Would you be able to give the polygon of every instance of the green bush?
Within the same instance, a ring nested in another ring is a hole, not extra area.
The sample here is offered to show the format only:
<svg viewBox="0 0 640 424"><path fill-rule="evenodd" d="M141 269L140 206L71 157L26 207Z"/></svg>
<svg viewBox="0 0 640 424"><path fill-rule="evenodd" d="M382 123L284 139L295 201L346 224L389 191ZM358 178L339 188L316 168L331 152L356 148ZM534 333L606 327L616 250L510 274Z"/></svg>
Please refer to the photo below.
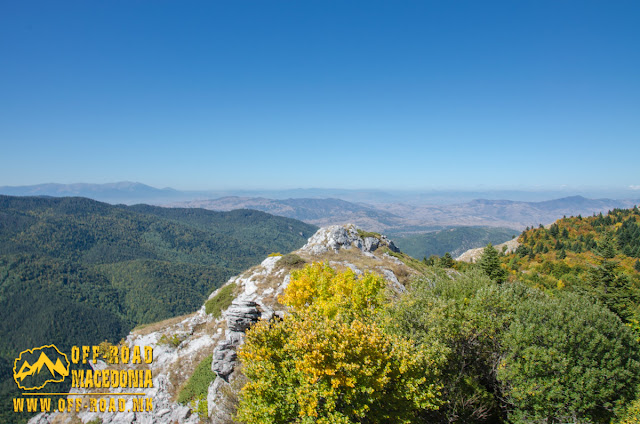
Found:
<svg viewBox="0 0 640 424"><path fill-rule="evenodd" d="M183 339L176 334L171 335L173 336L168 337L167 335L163 334L158 342L160 344L170 345L174 347L178 347L182 341Z"/></svg>
<svg viewBox="0 0 640 424"><path fill-rule="evenodd" d="M305 264L306 262L304 259L297 255L292 253L283 256L282 257L278 262L280 264L289 267L296 267L294 266Z"/></svg>
<svg viewBox="0 0 640 424"><path fill-rule="evenodd" d="M515 422L539 422L552 416L561 422L575 421L610 422L617 405L634 400L640 370L637 344L631 332L616 315L600 304L593 303L588 299L573 293L568 293L552 298L546 296L537 300L522 299L517 306L511 324L501 340L506 353L498 368L497 377L507 388L507 400L516 407L510 417Z"/></svg>
<svg viewBox="0 0 640 424"><path fill-rule="evenodd" d="M413 282L410 289L390 311L392 331L411 338L420 345L428 345L438 340L451 351L442 375L443 396L449 402L437 411L424 411L421 418L426 422L461 422L470 423L493 422L530 423L555 422L580 422L609 423L620 406L635 399L640 372L638 345L631 331L609 310L585 297L570 293L551 296L520 283L496 284L479 268L451 278L440 272L434 277Z"/></svg>
<svg viewBox="0 0 640 424"><path fill-rule="evenodd" d="M370 232L359 229L356 230L359 236L363 239L368 237L377 238L379 241L381 238L381 234L374 232Z"/></svg>
<svg viewBox="0 0 640 424"><path fill-rule="evenodd" d="M193 374L180 390L177 401L182 404L188 404L192 401L197 400L200 404L204 398L206 400L209 384L216 378L216 374L211 370L212 356L211 354L201 361L195 369Z"/></svg>
<svg viewBox="0 0 640 424"><path fill-rule="evenodd" d="M205 303L205 309L206 313L211 314L215 318L219 318L223 310L229 307L235 297L234 294L235 288L237 287L235 283L231 283L219 289L218 293L211 299Z"/></svg>
<svg viewBox="0 0 640 424"><path fill-rule="evenodd" d="M208 408L207 393L205 392L197 397L190 401L190 405L192 409L198 416L202 423L206 421L208 417Z"/></svg>

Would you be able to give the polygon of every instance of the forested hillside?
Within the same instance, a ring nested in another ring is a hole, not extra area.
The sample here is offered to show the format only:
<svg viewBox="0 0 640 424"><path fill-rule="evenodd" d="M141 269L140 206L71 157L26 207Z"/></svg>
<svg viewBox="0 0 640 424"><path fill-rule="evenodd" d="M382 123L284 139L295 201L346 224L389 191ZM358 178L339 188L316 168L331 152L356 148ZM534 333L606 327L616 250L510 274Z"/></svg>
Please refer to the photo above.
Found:
<svg viewBox="0 0 640 424"><path fill-rule="evenodd" d="M515 252L502 258L503 265L510 271L510 280L522 280L530 285L552 292L559 291L576 291L597 299L627 322L639 329L638 324L640 317L640 210L636 207L632 209L615 209L606 215L600 214L589 217L573 217L561 219L547 228L542 227L527 229L518 239L521 244Z"/></svg>
<svg viewBox="0 0 640 424"><path fill-rule="evenodd" d="M421 259L435 255L441 256L448 252L454 257L458 256L465 251L469 249L485 246L489 243L498 244L506 241L519 234L519 231L507 228L481 227L457 227L434 232L415 234L392 236L395 243L402 251L417 259Z"/></svg>
<svg viewBox="0 0 640 424"><path fill-rule="evenodd" d="M273 251L287 252L301 247L316 228L295 220L247 210L217 212L194 209L174 209L144 206L114 206L83 198L0 197L0 349L0 373L2 379L2 411L9 410L7 393L15 388L10 369L17 354L25 349L53 343L65 352L73 345L94 344L106 339L116 341L125 336L135 325L152 322L191 312L200 307L208 294L231 276L258 263Z"/></svg>

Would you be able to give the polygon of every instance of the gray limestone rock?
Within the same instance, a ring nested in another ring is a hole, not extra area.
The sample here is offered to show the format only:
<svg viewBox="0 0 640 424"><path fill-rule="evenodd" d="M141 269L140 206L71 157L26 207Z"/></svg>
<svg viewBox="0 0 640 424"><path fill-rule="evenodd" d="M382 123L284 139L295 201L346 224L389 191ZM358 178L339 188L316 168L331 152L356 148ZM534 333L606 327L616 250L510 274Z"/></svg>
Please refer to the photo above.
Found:
<svg viewBox="0 0 640 424"><path fill-rule="evenodd" d="M260 318L261 314L258 309L258 305L256 302L243 300L239 299L235 299L224 314L227 322L228 328L230 331L239 332L244 332Z"/></svg>
<svg viewBox="0 0 640 424"><path fill-rule="evenodd" d="M323 254L331 250L337 252L341 249L348 249L354 247L359 249L363 252L372 252L384 245L394 252L399 252L399 249L386 236L382 235L374 237L361 237L355 225L351 224L344 225L336 225L322 228L313 235L301 250L310 254L315 255Z"/></svg>
<svg viewBox="0 0 640 424"><path fill-rule="evenodd" d="M224 314L227 322L227 332L225 340L217 344L214 350L211 368L221 379L228 381L228 377L234 370L237 358L236 349L242 344L244 337L244 332L260 319L261 313L258 308L258 303L237 297L232 303Z"/></svg>
<svg viewBox="0 0 640 424"><path fill-rule="evenodd" d="M405 285L401 284L395 275L392 271L386 268L378 266L377 269L380 270L384 277L390 284L394 291L398 293L402 293L406 291Z"/></svg>
<svg viewBox="0 0 640 424"><path fill-rule="evenodd" d="M378 248L380 241L378 238L372 237L367 237L365 238L364 239L364 246L363 250L367 252L371 252L376 250Z"/></svg>

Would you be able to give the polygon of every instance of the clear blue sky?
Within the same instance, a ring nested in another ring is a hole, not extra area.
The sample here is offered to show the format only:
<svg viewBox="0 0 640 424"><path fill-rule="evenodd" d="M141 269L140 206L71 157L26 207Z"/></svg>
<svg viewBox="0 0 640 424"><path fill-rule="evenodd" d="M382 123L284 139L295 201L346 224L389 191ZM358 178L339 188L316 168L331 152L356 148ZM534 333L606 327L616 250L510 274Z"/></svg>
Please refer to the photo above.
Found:
<svg viewBox="0 0 640 424"><path fill-rule="evenodd" d="M137 181L156 186L182 189L328 187L343 188L433 188L603 186L640 186L640 1L265 1L138 1L22 1L0 1L0 185L87 182Z"/></svg>

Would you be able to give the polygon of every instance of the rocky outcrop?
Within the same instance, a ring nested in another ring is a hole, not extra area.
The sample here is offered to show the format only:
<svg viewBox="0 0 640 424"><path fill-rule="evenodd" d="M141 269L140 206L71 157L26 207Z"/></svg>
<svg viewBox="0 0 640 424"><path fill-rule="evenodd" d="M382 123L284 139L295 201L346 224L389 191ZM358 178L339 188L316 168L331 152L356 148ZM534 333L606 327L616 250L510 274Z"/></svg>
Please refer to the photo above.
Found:
<svg viewBox="0 0 640 424"><path fill-rule="evenodd" d="M353 247L360 249L363 252L370 253L376 250L381 246L385 246L394 252L399 252L399 249L384 235L369 236L373 233L366 233L362 236L356 227L352 224L336 225L323 228L317 231L301 249L301 251L314 255L321 255L330 251L336 253L341 249L349 249Z"/></svg>

